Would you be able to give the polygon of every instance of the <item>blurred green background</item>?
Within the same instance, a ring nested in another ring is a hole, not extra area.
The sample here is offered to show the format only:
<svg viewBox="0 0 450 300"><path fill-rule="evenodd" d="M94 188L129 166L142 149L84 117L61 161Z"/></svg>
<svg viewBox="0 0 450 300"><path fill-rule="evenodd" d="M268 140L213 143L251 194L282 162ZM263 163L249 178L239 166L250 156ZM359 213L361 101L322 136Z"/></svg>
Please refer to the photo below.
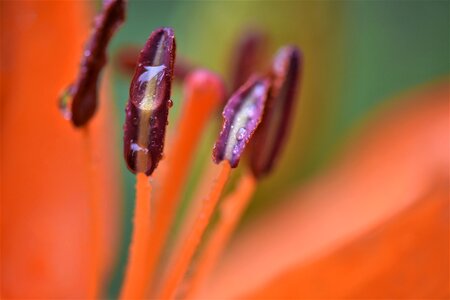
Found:
<svg viewBox="0 0 450 300"><path fill-rule="evenodd" d="M270 50L271 56L283 44L296 44L303 50L305 63L300 98L290 139L274 175L262 182L248 212L251 216L275 204L283 194L322 170L345 148L345 143L354 131L358 130L373 111L389 102L391 98L404 91L428 82L449 76L450 1L305 1L186 1L180 2L158 1L136 1L130 0L126 23L114 38L109 52L113 59L119 49L127 45L143 45L152 30L163 25L175 28L178 55L187 58L197 65L208 68L222 75L228 82L233 49L241 32L250 26L259 28L267 33L270 39ZM122 241L119 260L108 288L108 295L113 298L118 294L131 235L131 225L134 196L134 177L128 172L121 158L125 186ZM129 77L114 69L114 90L117 106L117 132L121 131L124 116L123 111L128 95ZM212 127L199 150L199 156L209 158L217 127ZM174 107L171 113L171 125L179 112L182 102L181 86L176 86L173 92ZM195 165L190 184L198 177L202 161L198 160ZM121 140L117 140L117 145L121 150Z"/></svg>

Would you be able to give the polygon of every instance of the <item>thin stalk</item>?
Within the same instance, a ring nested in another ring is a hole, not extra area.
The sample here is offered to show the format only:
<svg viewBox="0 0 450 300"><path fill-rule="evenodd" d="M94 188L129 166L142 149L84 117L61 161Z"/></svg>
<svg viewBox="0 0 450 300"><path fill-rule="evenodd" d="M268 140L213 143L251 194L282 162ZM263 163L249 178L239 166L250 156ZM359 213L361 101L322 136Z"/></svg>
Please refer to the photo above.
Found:
<svg viewBox="0 0 450 300"><path fill-rule="evenodd" d="M231 169L229 162L226 160L221 162L221 170L214 183L211 191L207 198L203 201L203 205L196 220L191 229L190 233L181 247L175 250L174 255L174 261L168 271L166 279L163 284L161 292L157 299L171 299L175 296L176 288L183 278L187 270L204 233L208 225L222 193L224 186L228 180Z"/></svg>
<svg viewBox="0 0 450 300"><path fill-rule="evenodd" d="M151 217L151 185L149 182L149 178L143 173L138 173L136 176L136 200L134 216L134 225L129 257L125 277L124 285L121 292L120 299L137 299L142 298L141 291L146 289L148 284L143 273L142 262L145 262L149 251L150 239Z"/></svg>
<svg viewBox="0 0 450 300"><path fill-rule="evenodd" d="M83 127L83 135L86 169L89 188L89 198L88 202L89 212L89 245L88 266L89 273L87 277L88 281L88 299L98 299L100 292L101 272L100 268L101 264L101 255L103 251L102 247L103 243L102 227L103 221L101 207L100 203L101 199L99 187L99 181L93 157L93 152L91 131L88 124Z"/></svg>
<svg viewBox="0 0 450 300"><path fill-rule="evenodd" d="M152 227L151 238L151 246L146 263L143 267L145 270L146 281L152 283L159 263L161 254L166 243L179 201L182 190L186 181L187 175L195 153L196 148L205 129L210 116L221 102L223 94L221 82L216 76L206 71L199 70L193 73L186 80L186 86L185 91L186 97L185 106L178 125L178 129L167 155L164 176L162 176L160 184L160 193L156 202L155 217Z"/></svg>
<svg viewBox="0 0 450 300"><path fill-rule="evenodd" d="M184 298L190 299L194 298L196 294L206 281L221 255L229 240L235 230L242 215L251 199L256 187L256 180L251 173L246 172L240 179L236 188L232 193L223 200L220 209L220 218L212 232L210 238L206 243L205 247L200 256L191 278Z"/></svg>

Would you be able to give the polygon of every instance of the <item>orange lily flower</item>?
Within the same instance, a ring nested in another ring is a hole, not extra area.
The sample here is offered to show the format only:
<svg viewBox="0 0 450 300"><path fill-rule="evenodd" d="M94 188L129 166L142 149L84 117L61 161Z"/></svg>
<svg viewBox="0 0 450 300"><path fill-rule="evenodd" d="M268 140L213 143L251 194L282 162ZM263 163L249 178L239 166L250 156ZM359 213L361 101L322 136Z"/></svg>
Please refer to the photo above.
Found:
<svg viewBox="0 0 450 300"><path fill-rule="evenodd" d="M178 243L171 252L174 256L160 274L157 265L162 255L147 242L156 237L163 239L167 233L158 227L147 231L138 225L149 226L150 200L153 187L142 173L137 174L136 237L143 237L132 248L131 265L122 298L127 299L137 291L138 298L146 298L156 285L163 285L154 293L164 299L179 296L197 299L265 299L401 297L450 297L449 286L449 136L448 131L449 85L448 80L411 92L394 107L385 108L351 143L344 155L324 173L292 191L278 207L248 222L235 235L217 265L211 265L212 276L201 281L198 290L188 290L192 280L189 273L202 258L198 240ZM83 43L88 35L89 12L84 2L59 2L1 2L2 35L1 99L2 103L1 280L1 298L101 298L101 286L112 272L111 263L116 256L121 190L118 166L119 155L112 146L116 134L107 71L100 94L100 108L87 129L76 130L59 115L56 101L64 86L73 80ZM166 201L179 196L190 163L169 147L168 159L161 161L161 171L154 179L164 183L156 196ZM198 139L215 102L200 112L191 104L187 104L188 117L180 122L182 135L173 137L172 145L195 152L195 147L188 142ZM188 99L221 99L220 81L203 71L189 78ZM215 184L208 199L200 210L211 217L230 172L229 163L223 163ZM210 220L201 215L189 225L195 238L201 238ZM233 191L250 199L257 182L244 176L243 186ZM92 224L90 201L93 193L100 212ZM92 230L99 223L99 246L93 251ZM156 210L156 222L169 228L167 217ZM141 263L148 267L153 274L143 272Z"/></svg>

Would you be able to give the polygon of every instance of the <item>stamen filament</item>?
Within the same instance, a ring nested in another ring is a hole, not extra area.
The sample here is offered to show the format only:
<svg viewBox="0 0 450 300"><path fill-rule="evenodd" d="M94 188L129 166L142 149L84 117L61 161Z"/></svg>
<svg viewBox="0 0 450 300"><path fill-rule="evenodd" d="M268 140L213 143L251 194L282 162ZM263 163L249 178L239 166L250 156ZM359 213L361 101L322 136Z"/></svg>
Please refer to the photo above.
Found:
<svg viewBox="0 0 450 300"><path fill-rule="evenodd" d="M138 299L143 298L142 291L146 289L147 283L145 279L142 263L145 262L149 251L150 241L151 217L151 185L147 176L143 173L138 173L136 176L136 200L134 218L134 226L130 250L129 259L125 275L125 278L120 297L122 299Z"/></svg>
<svg viewBox="0 0 450 300"><path fill-rule="evenodd" d="M89 240L88 271L89 273L87 277L88 281L88 299L97 299L99 295L100 290L101 272L100 267L102 264L101 259L103 251L102 247L103 243L102 227L103 221L100 203L101 198L100 195L98 174L96 173L94 160L93 157L93 149L89 124L82 127L83 135L86 167L89 189L89 198L88 202L89 210Z"/></svg>
<svg viewBox="0 0 450 300"><path fill-rule="evenodd" d="M187 211L180 227L180 231L177 236L173 249L179 248L180 246L188 235L190 229L191 229L202 206L203 197L209 193L211 188L210 184L211 182L211 178L214 178L215 174L217 174L219 166L215 164L207 164L201 172L201 176L193 193L191 198L192 200L187 208Z"/></svg>
<svg viewBox="0 0 450 300"><path fill-rule="evenodd" d="M256 178L249 172L245 172L239 181L235 190L223 200L220 209L220 218L213 230L209 239L206 243L205 247L198 259L197 265L191 278L184 298L189 299L193 299L210 274L236 228L241 217L251 199L256 187Z"/></svg>
<svg viewBox="0 0 450 300"><path fill-rule="evenodd" d="M180 248L175 250L174 257L175 259L168 271L166 279L162 286L162 290L157 299L170 299L174 297L174 294L179 283L185 275L194 254L208 225L222 193L222 191L229 177L231 167L228 161L225 160L220 163L221 169L219 174L208 197L205 200L198 216L187 238Z"/></svg>
<svg viewBox="0 0 450 300"><path fill-rule="evenodd" d="M222 82L214 75L205 71L196 71L186 79L186 105L180 118L178 129L177 133L167 155L167 160L165 166L166 172L161 180L161 193L157 200L156 212L151 234L151 247L148 256L147 264L142 267L146 270L145 278L146 282L152 282L158 265L159 258L165 244L175 213L182 189L184 185L195 150L211 114L222 101L223 91ZM142 291L143 296L146 291Z"/></svg>

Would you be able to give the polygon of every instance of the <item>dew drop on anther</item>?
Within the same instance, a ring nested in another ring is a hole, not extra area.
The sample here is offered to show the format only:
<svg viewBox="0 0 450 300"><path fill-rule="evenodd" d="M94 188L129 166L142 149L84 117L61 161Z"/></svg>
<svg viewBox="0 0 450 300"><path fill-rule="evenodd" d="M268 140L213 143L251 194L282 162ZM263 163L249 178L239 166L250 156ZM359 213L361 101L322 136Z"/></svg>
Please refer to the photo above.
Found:
<svg viewBox="0 0 450 300"><path fill-rule="evenodd" d="M239 153L239 149L238 145L234 145L232 152L233 155L237 155Z"/></svg>
<svg viewBox="0 0 450 300"><path fill-rule="evenodd" d="M148 149L145 148L140 146L140 145L136 143L132 143L130 147L132 151L137 152L139 152L148 153Z"/></svg>
<svg viewBox="0 0 450 300"><path fill-rule="evenodd" d="M243 127L239 128L239 129L236 134L236 139L239 141L243 140L247 132L247 130Z"/></svg>
<svg viewBox="0 0 450 300"><path fill-rule="evenodd" d="M59 104L58 106L61 113L64 119L69 120L71 120L72 116L72 107L73 97L72 97L70 92L71 88L69 87L61 96L59 100Z"/></svg>

